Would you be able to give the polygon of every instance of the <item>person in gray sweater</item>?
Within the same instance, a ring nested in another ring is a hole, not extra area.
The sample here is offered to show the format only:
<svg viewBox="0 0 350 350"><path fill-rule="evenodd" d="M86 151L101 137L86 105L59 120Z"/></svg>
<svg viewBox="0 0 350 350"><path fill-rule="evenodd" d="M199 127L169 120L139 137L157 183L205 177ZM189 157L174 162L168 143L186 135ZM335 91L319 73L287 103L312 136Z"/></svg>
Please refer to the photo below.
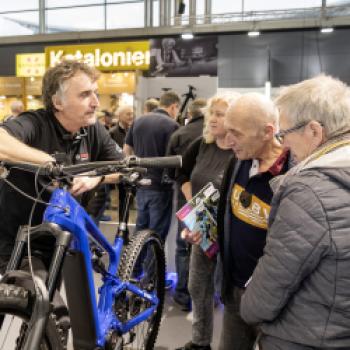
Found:
<svg viewBox="0 0 350 350"><path fill-rule="evenodd" d="M261 330L260 350L281 350L350 349L350 157L350 93L347 85L331 77L322 75L285 88L278 97L276 103L280 112L280 131L276 136L291 152L297 164L288 173L272 183L275 192L270 213L268 236L263 256L259 261L241 301L240 311L242 317L247 323L259 325Z"/></svg>

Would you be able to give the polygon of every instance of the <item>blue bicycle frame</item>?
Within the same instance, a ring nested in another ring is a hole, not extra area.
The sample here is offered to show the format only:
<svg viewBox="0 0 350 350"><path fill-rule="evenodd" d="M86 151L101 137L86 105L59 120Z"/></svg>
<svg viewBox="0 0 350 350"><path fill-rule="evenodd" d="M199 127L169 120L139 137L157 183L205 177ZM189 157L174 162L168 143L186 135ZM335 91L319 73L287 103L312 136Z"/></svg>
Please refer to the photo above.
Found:
<svg viewBox="0 0 350 350"><path fill-rule="evenodd" d="M148 319L155 312L158 305L158 299L155 292L149 293L128 282L121 281L117 275L118 267L124 242L123 238L116 236L112 246L107 240L89 216L68 191L61 189L56 189L51 196L50 203L44 214L44 222L58 225L62 231L68 231L72 237L70 249L65 259L69 260L69 254L75 257L68 270L70 277L67 282L65 272L64 274L65 284L74 340L74 344L78 343L87 345L87 329L86 325L90 322L93 335L90 340L96 344L90 344L86 347L103 347L110 332L115 330L120 334L124 334L140 323ZM114 303L117 297L126 290L149 302L149 307L125 322L120 321L114 309ZM92 263L92 257L89 242L89 234L109 254L109 261L107 273L103 275L103 285L98 289L99 296L97 303L95 291L94 274ZM76 335L85 339L75 339ZM80 327L80 330L74 329ZM91 319L83 319L86 317Z"/></svg>

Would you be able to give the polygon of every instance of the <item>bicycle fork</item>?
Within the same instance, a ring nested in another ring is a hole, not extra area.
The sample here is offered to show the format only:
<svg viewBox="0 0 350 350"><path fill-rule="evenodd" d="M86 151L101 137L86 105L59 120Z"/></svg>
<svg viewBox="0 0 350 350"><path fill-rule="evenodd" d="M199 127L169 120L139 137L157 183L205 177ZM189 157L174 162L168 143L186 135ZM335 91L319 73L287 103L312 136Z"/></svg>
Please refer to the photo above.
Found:
<svg viewBox="0 0 350 350"><path fill-rule="evenodd" d="M43 236L52 235L56 238L55 247L52 256L49 271L47 275L42 277L36 276L34 281L28 285L28 289L33 289L33 283L34 285L35 301L31 317L28 323L28 330L25 337L23 349L26 350L39 349L42 338L50 311L50 302L53 298L56 288L64 258L66 252L70 243L71 235L69 232L61 230L58 225L45 223L29 229L25 226L20 227L16 239L16 243L9 262L4 276L2 282L7 283L14 279L23 282L24 286L31 280L31 276L28 272L20 270L24 254L24 250L28 240L28 234L33 240Z"/></svg>

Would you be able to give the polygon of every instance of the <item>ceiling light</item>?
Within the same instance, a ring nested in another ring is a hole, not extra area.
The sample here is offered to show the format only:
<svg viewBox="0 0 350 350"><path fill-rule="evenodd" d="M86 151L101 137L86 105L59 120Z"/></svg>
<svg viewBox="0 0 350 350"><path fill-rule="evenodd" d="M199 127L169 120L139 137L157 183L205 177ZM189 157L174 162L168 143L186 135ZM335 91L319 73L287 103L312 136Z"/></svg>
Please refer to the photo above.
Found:
<svg viewBox="0 0 350 350"><path fill-rule="evenodd" d="M190 40L193 39L194 35L191 33L184 33L181 35L182 39L186 40Z"/></svg>
<svg viewBox="0 0 350 350"><path fill-rule="evenodd" d="M332 27L325 27L320 29L321 33L332 33L334 30L334 28Z"/></svg>
<svg viewBox="0 0 350 350"><path fill-rule="evenodd" d="M260 35L260 31L249 31L248 34L248 36L252 37L259 36Z"/></svg>

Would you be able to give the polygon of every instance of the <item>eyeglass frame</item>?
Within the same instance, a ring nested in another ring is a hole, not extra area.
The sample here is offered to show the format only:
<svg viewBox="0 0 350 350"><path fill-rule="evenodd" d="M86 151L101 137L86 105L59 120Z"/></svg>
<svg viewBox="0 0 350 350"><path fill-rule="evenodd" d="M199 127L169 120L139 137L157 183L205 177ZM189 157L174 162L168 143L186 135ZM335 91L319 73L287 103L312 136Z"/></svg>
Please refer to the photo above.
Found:
<svg viewBox="0 0 350 350"><path fill-rule="evenodd" d="M300 123L290 128L283 130L280 131L274 135L277 140L281 143L283 143L285 135L286 135L293 132L298 130L306 126L310 121L306 121L301 123Z"/></svg>

